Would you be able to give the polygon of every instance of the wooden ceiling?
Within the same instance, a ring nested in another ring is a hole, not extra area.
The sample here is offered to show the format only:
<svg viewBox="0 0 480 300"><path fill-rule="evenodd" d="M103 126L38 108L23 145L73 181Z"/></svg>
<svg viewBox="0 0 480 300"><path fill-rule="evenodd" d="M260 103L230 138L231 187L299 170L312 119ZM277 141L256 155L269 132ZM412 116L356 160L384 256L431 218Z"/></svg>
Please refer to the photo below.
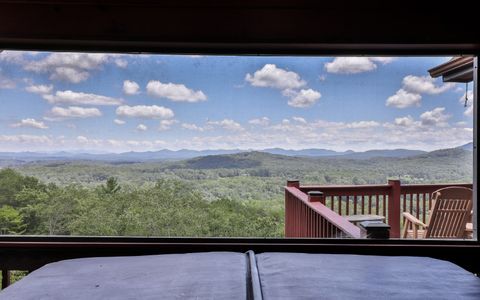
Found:
<svg viewBox="0 0 480 300"><path fill-rule="evenodd" d="M137 0L110 0L98 1L86 0L54 1L34 0L26 1L0 0L0 49L18 49L155 52L202 53L293 54L474 54L480 50L480 36L476 9L466 7L461 10L450 5L433 5L408 0L391 2L371 1L248 0L235 1L219 0L171 0L167 1Z"/></svg>

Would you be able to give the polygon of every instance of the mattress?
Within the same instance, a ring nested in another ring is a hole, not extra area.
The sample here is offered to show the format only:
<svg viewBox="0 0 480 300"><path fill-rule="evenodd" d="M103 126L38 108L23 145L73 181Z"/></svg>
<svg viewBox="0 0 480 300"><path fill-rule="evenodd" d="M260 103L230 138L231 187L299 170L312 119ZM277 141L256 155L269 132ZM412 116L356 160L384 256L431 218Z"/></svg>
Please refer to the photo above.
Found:
<svg viewBox="0 0 480 300"><path fill-rule="evenodd" d="M456 299L480 299L480 279L454 264L446 261L423 257L400 257L330 254L274 253L264 253L256 255L256 259L263 298L268 299Z"/></svg>
<svg viewBox="0 0 480 300"><path fill-rule="evenodd" d="M211 252L207 253L173 254L125 257L105 257L87 258L67 260L48 264L37 270L10 286L0 293L0 300L38 300L49 299L55 300L138 299L246 299L247 260L245 254L230 252Z"/></svg>
<svg viewBox="0 0 480 300"><path fill-rule="evenodd" d="M102 257L67 260L49 264L33 272L0 293L0 299L16 300L67 299L120 299L329 299L480 299L480 279L454 264L436 259L421 257L399 257L334 254L268 253L255 254L251 251L246 253L218 252L121 257Z"/></svg>

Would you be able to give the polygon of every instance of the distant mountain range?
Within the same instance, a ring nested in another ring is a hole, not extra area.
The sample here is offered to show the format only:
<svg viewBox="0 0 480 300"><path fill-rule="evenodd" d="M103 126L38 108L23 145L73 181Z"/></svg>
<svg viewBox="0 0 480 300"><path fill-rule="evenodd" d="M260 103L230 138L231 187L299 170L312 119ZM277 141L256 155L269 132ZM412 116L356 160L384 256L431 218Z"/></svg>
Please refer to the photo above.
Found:
<svg viewBox="0 0 480 300"><path fill-rule="evenodd" d="M76 160L115 161L143 162L157 160L181 160L207 156L233 154L253 151L251 150L200 150L202 151L185 149L173 151L174 150L165 150L142 152L106 153L88 153L66 152L65 151L52 153L30 152L0 152L0 160L13 160L27 162L35 161ZM272 154L296 157L338 157L350 159L367 159L375 157L395 157L402 158L414 156L427 153L427 151L403 149L398 149L370 150L362 152L355 152L351 150L341 152L325 149L312 149L290 150L279 148L271 148L257 151ZM473 143L469 143L458 147L464 150L473 151Z"/></svg>

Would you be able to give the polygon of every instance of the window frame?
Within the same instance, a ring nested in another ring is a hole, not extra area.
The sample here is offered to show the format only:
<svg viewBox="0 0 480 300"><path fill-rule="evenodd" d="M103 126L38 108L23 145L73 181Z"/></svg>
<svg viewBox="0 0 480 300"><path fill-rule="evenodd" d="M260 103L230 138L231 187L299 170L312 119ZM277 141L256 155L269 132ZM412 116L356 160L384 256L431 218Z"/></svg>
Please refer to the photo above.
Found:
<svg viewBox="0 0 480 300"><path fill-rule="evenodd" d="M478 130L478 92L480 41L474 30L464 25L475 24L476 19L465 15L450 14L450 25L429 33L429 37L423 36L425 32L407 33L409 24L402 34L392 30L385 24L378 26L379 33L365 32L365 36L360 36L354 22L349 20L356 12L346 12L346 16L328 29L333 31L334 35L317 35L310 39L295 37L291 31L284 36L270 29L274 36L267 40L257 30L257 37L245 30L246 38L237 37L228 42L222 41L225 30L215 23L220 32L209 41L207 35L196 37L194 31L189 35L182 31L182 37L176 41L167 41L159 35L140 35L140 29L121 28L132 20L125 17L123 22L118 20L126 16L122 9L128 12L135 1L110 1L101 8L91 0L78 1L74 4L67 4L60 1L36 0L35 9L30 10L25 7L32 4L25 1L0 1L0 25L4 24L8 27L0 27L0 49L65 51L154 53L177 54L209 54L230 55L234 54L289 55L383 55L387 56L418 55L445 55L460 54L476 56L474 70L474 156L473 160L474 210L474 240L364 240L307 239L289 238L278 239L256 238L151 238L129 237L76 237L54 236L0 236L0 269L14 269L33 270L46 263L62 259L91 256L128 255L180 252L209 251L286 251L324 253L344 253L390 255L418 255L450 260L475 273L480 273L478 229L478 220L480 213L478 202L478 156L477 152ZM101 27L105 32L81 28L81 22L69 24L71 30L70 35L54 24L53 16L60 11L70 12L71 7L79 9L78 15L92 11L91 7L109 12L112 17L104 21L95 19L84 21L106 25L102 22L112 22L112 18L117 17L118 32L114 26ZM280 1L276 4L253 0L230 5L235 10L260 10L270 7L274 10L290 10L294 13L296 20L311 16L308 11L319 8L307 1ZM420 20L426 17L425 24L436 20L436 13L451 12L451 7L433 10L431 15L422 15L417 3L414 9L408 5L401 11L410 13L410 23L420 25ZM2 16L22 20L38 20L42 14L45 22L43 26L35 27L31 32L22 27L6 34L9 25ZM165 7L163 15L170 14L169 7L175 7L197 9L195 1L184 1L180 4L169 3ZM205 7L212 7L210 17L227 10L209 0ZM344 22L353 34L342 36L343 30L334 28ZM146 14L154 5L144 0L138 2ZM335 10L335 4L322 4L318 7L329 6L323 16ZM276 15L267 15L262 22L273 21ZM367 17L376 18L379 14L374 9ZM207 24L212 25L217 19L207 17ZM310 28L309 32L314 33L317 28ZM439 31L448 28L446 34ZM464 12L477 14L473 10ZM392 20L401 16L390 16ZM237 24L236 30L244 24ZM361 23L358 28L365 28ZM174 12L170 18L176 17ZM135 30L139 35L136 39ZM303 9L303 13L296 12ZM53 28L45 30L49 26Z"/></svg>

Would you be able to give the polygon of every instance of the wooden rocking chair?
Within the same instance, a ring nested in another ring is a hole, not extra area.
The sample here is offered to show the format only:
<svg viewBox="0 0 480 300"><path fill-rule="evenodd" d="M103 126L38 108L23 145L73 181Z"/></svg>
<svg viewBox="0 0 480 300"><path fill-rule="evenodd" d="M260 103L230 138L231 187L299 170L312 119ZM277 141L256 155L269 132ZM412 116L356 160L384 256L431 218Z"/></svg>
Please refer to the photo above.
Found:
<svg viewBox="0 0 480 300"><path fill-rule="evenodd" d="M455 239L464 238L466 226L468 220L471 214L472 206L472 197L473 193L472 189L461 187L446 187L438 190L432 193L432 206L429 215L429 221L425 224L409 213L404 211L403 215L405 219L403 238L442 238L446 239L451 238Z"/></svg>

